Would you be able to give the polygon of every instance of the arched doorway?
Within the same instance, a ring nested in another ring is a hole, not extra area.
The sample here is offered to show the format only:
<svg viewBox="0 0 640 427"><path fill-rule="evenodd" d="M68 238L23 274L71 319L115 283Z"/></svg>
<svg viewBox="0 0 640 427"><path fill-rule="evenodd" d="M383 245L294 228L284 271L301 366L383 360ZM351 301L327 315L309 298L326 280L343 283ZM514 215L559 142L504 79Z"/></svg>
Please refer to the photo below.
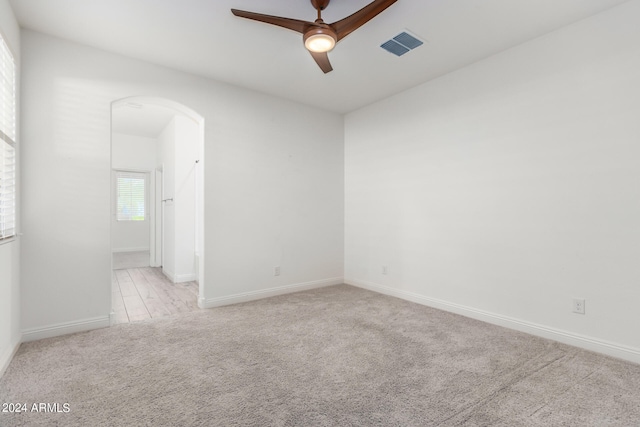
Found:
<svg viewBox="0 0 640 427"><path fill-rule="evenodd" d="M204 119L198 113L182 104L164 98L135 96L114 101L111 106L111 148L112 186L111 210L112 250L112 324L164 316L195 309L204 299L204 267L200 260L204 258Z"/></svg>

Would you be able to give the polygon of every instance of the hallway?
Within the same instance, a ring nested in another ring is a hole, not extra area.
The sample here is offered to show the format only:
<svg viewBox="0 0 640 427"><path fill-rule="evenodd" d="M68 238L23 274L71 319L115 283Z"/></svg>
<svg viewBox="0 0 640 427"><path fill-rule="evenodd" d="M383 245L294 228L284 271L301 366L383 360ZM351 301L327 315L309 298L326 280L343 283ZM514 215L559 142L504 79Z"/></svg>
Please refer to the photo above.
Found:
<svg viewBox="0 0 640 427"><path fill-rule="evenodd" d="M198 291L198 285L195 281L175 284L170 282L168 278L162 273L161 268L144 267L113 270L112 277L112 304L114 313L113 324L132 322L199 310L197 305Z"/></svg>

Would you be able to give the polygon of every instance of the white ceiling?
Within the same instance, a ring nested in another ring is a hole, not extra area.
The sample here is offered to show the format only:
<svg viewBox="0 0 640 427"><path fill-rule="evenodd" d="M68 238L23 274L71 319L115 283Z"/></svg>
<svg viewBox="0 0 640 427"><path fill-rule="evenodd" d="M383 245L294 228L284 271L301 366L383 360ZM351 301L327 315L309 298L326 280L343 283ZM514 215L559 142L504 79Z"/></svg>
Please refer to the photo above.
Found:
<svg viewBox="0 0 640 427"><path fill-rule="evenodd" d="M156 138L165 128L178 112L170 108L147 102L126 102L115 104L112 109L112 132L151 138Z"/></svg>
<svg viewBox="0 0 640 427"><path fill-rule="evenodd" d="M289 30L232 16L230 8L313 21L316 13L308 0L10 0L21 26L113 52L341 113L348 112L419 84L619 4L627 0L399 0L388 9L339 43L329 56L335 71L324 75L303 46L301 35ZM378 46L406 28L426 40L426 44L398 59ZM371 0L333 0L323 14L325 22L334 22L365 6Z"/></svg>

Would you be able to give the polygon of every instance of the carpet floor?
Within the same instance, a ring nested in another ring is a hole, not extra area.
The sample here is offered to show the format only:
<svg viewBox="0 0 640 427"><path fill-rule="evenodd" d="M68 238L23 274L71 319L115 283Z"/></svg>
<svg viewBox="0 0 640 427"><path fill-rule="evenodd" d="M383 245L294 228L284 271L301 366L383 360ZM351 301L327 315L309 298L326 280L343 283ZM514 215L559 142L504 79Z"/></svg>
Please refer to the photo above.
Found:
<svg viewBox="0 0 640 427"><path fill-rule="evenodd" d="M458 426L640 426L640 365L630 363L350 286L340 285L182 315L134 323L23 344L0 381L0 403L26 404L27 412L0 412L0 426ZM39 410L32 411L34 403L50 403Z"/></svg>

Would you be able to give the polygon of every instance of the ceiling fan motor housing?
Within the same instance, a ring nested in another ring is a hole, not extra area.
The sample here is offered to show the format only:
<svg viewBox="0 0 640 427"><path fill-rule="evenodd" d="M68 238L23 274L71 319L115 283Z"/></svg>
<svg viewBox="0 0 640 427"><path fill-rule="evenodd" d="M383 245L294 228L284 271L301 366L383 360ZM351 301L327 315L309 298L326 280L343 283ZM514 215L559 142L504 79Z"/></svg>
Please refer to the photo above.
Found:
<svg viewBox="0 0 640 427"><path fill-rule="evenodd" d="M330 0L310 0L315 9L318 10L318 9L323 10L327 7L330 2Z"/></svg>
<svg viewBox="0 0 640 427"><path fill-rule="evenodd" d="M313 52L327 52L333 49L338 38L336 33L329 27L312 27L304 33L303 37L303 41L307 49ZM334 41L327 46L327 42L321 43L322 49L316 49L313 47L314 43L314 39L319 40L327 40L327 35Z"/></svg>

